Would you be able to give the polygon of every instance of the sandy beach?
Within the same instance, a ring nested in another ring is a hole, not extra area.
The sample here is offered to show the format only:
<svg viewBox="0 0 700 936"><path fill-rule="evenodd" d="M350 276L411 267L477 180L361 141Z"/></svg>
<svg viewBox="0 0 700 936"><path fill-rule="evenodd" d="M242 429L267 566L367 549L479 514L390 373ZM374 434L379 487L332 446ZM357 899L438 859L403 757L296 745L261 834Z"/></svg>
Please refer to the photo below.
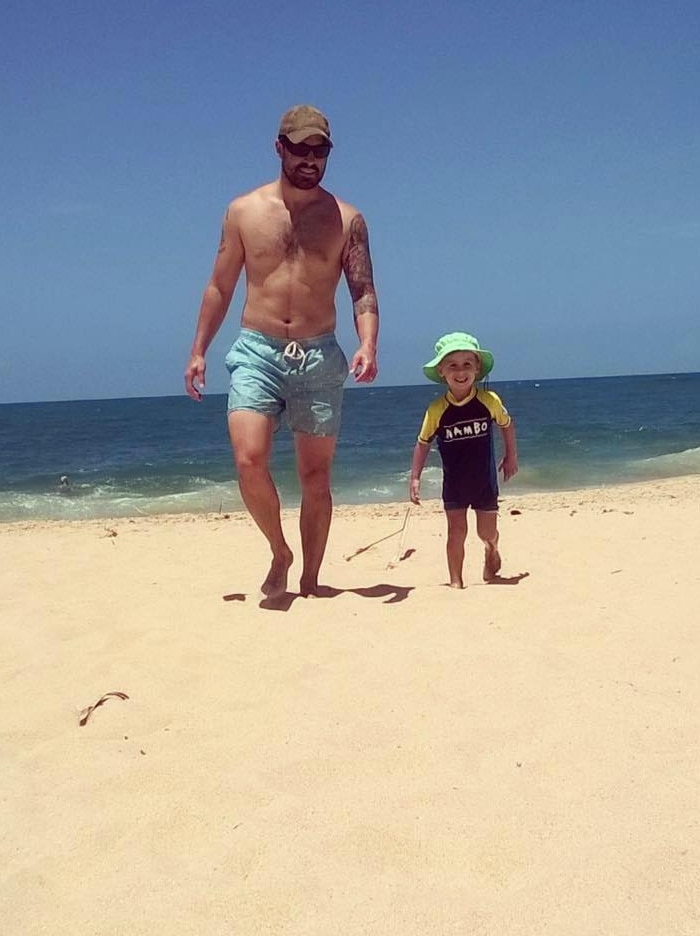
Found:
<svg viewBox="0 0 700 936"><path fill-rule="evenodd" d="M640 485L502 498L500 522L503 566L497 582L483 584L481 544L470 533L465 591L446 588L445 519L438 500L412 509L403 535L407 504L336 508L324 569L325 597L300 599L296 563L287 596L269 605L257 593L269 561L264 541L245 514L0 525L0 640L3 695L0 738L0 917L4 936L302 936L696 936L700 931L700 591L700 475ZM296 511L287 511L284 523L297 554Z"/></svg>

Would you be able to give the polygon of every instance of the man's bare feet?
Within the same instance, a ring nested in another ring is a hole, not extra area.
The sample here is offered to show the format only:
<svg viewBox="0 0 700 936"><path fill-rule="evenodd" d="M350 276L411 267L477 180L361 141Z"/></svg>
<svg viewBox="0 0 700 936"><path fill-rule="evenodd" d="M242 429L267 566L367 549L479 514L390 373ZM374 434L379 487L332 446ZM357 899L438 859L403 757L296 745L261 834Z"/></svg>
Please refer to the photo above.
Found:
<svg viewBox="0 0 700 936"><path fill-rule="evenodd" d="M287 589L288 573L293 561L293 555L290 551L282 556L273 558L268 574L261 586L261 592L268 598L275 598L285 593Z"/></svg>
<svg viewBox="0 0 700 936"><path fill-rule="evenodd" d="M483 577L484 581L489 581L496 577L501 567L501 559L500 554L496 545L487 544L485 548L485 558L483 572Z"/></svg>
<svg viewBox="0 0 700 936"><path fill-rule="evenodd" d="M320 591L320 587L317 581L306 581L301 578L299 592L301 597L319 597Z"/></svg>

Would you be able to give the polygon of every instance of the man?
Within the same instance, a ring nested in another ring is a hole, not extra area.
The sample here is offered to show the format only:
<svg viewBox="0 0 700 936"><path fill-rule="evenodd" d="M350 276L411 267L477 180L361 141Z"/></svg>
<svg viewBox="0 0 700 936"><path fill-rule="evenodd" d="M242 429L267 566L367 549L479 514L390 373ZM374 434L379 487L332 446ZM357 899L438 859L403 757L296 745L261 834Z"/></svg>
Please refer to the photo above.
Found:
<svg viewBox="0 0 700 936"><path fill-rule="evenodd" d="M332 146L329 123L322 112L308 105L297 105L283 114L274 147L282 165L279 178L233 200L225 211L217 257L202 299L191 355L185 373L185 388L192 398L199 401L205 384L205 353L224 319L241 272L245 269L246 291L239 336L225 360L231 374L228 404L228 424L242 500L272 548L272 563L260 591L270 599L284 593L293 556L282 531L279 496L268 468L273 434L284 411L294 435L297 468L301 489L300 531L303 560L299 591L303 597L318 594L318 576L326 546L332 514L330 476L340 419L343 385L349 371L360 384L375 379L378 312L366 224L361 214L320 186ZM359 347L348 364L335 339L335 292L342 272L345 276L352 300Z"/></svg>

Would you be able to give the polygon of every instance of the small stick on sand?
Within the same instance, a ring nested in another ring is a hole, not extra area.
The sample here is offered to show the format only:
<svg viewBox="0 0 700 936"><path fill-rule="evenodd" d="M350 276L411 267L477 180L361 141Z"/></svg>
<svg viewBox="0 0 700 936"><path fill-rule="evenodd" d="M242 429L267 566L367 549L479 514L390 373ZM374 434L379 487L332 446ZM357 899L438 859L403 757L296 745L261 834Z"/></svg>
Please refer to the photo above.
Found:
<svg viewBox="0 0 700 936"><path fill-rule="evenodd" d="M112 691L104 694L97 702L81 711L80 716L79 725L84 727L94 710L105 703L106 700L111 697L116 697L125 700L129 698L128 694L118 691Z"/></svg>
<svg viewBox="0 0 700 936"><path fill-rule="evenodd" d="M394 557L387 565L387 569L392 569L400 562L404 552L405 543L410 517L411 508L410 505L407 509L402 530L402 534L397 552Z"/></svg>
<svg viewBox="0 0 700 936"><path fill-rule="evenodd" d="M402 526L397 530L366 545L359 548L349 555L345 556L345 560L349 561L358 555L383 542L401 533L405 533L405 531L410 511L410 506L407 510Z"/></svg>

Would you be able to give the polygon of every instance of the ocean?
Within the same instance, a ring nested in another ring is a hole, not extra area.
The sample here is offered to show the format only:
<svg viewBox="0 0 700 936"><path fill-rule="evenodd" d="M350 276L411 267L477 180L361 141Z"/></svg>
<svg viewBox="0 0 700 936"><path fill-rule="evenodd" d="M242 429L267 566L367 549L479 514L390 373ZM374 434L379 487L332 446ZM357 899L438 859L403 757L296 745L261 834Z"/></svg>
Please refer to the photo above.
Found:
<svg viewBox="0 0 700 936"><path fill-rule="evenodd" d="M0 522L54 519L108 518L185 513L226 512L244 509L235 482L226 426L226 396L213 394L197 404L184 395L176 397L140 398L0 405ZM520 470L515 479L501 487L502 494L576 489L700 473L700 373L677 374L495 382L490 385L501 397L516 421ZM333 494L336 505L406 501L411 453L425 408L441 389L436 385L356 388L346 393L333 477ZM299 505L291 434L282 428L275 439L272 469L285 508ZM423 474L421 496L426 499L440 496L441 472L437 452L433 449Z"/></svg>

